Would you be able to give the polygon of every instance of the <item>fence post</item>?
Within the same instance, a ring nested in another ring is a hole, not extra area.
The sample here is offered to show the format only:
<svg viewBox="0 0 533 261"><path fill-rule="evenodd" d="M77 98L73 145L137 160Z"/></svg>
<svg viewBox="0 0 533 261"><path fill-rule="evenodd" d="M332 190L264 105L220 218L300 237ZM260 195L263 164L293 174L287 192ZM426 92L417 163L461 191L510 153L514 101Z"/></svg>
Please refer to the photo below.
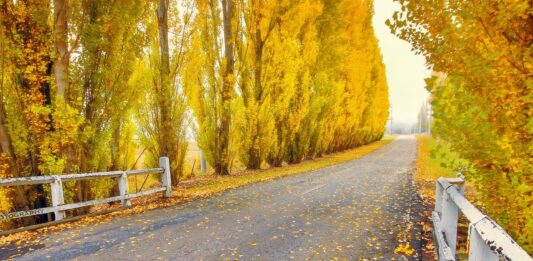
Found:
<svg viewBox="0 0 533 261"><path fill-rule="evenodd" d="M131 200L129 199L123 198L129 194L128 182L128 178L126 172L122 172L122 173L119 179L119 188L120 196L123 197L121 201L122 203L122 207L126 208L131 206Z"/></svg>
<svg viewBox="0 0 533 261"><path fill-rule="evenodd" d="M202 151L200 151L200 159L201 165L200 163L201 169L201 173L204 174L206 173L206 161L204 155Z"/></svg>
<svg viewBox="0 0 533 261"><path fill-rule="evenodd" d="M172 196L172 187L171 180L170 167L169 158L167 157L160 157L159 160L159 164L160 168L163 168L162 181L162 187L164 187L167 189L163 192L163 196L168 198Z"/></svg>
<svg viewBox="0 0 533 261"><path fill-rule="evenodd" d="M499 259L489 248L479 234L475 227L475 223L469 224L468 239L469 237L468 244L469 252L468 261L498 261Z"/></svg>
<svg viewBox="0 0 533 261"><path fill-rule="evenodd" d="M53 176L54 180L50 185L51 195L52 205L53 207L57 207L64 204L63 186L62 183L61 178L58 176ZM55 221L61 220L65 218L65 211L54 211Z"/></svg>
<svg viewBox="0 0 533 261"><path fill-rule="evenodd" d="M452 251L454 257L456 253L457 235L457 230L459 209L455 204L447 192L448 188L444 188L443 195L441 199L442 201L442 229L445 234L448 245ZM463 184L457 185L458 187L457 189L459 193L464 194Z"/></svg>
<svg viewBox="0 0 533 261"><path fill-rule="evenodd" d="M437 180L436 185L436 193L435 202L435 212L437 212L441 217L442 215L442 208L443 190L442 186Z"/></svg>

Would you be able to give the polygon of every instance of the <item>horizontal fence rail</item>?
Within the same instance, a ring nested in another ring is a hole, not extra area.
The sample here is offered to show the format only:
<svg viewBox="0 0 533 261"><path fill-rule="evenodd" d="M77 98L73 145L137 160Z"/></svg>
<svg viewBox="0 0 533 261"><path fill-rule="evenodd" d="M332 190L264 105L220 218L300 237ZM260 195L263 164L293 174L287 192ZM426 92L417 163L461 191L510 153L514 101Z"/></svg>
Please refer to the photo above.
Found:
<svg viewBox="0 0 533 261"><path fill-rule="evenodd" d="M459 212L463 214L469 221L468 235L468 261L496 261L500 260L533 261L533 260L499 225L481 212L464 197L464 178L439 178L436 184L436 195L435 210L432 214L433 224L433 235L439 261L455 261L456 257L457 229Z"/></svg>
<svg viewBox="0 0 533 261"><path fill-rule="evenodd" d="M164 197L170 197L172 192L171 187L170 166L168 157L161 157L159 160L159 168L146 169L142 170L118 171L90 173L27 177L0 179L0 187L8 187L30 185L49 184L51 196L52 206L48 207L23 211L19 211L5 214L0 214L0 220L4 220L38 215L50 213L54 213L54 219L57 221L65 218L65 211L68 210L91 206L99 204L121 201L123 207L128 207L132 205L130 199L155 193L162 192ZM64 203L63 182L95 179L100 178L118 178L118 183L120 195L102 199L98 199L75 203L67 204ZM149 174L157 174L161 175L161 186L143 191L130 194L128 188L128 176L147 175Z"/></svg>

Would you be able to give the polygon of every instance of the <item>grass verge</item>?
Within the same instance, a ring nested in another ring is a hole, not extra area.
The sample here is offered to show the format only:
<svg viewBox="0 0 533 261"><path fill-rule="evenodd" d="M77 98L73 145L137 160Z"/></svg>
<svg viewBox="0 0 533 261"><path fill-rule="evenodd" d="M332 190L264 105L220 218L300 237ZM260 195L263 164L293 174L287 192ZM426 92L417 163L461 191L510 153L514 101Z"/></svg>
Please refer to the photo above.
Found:
<svg viewBox="0 0 533 261"><path fill-rule="evenodd" d="M159 208L168 207L189 202L193 200L204 198L219 194L229 189L233 189L239 187L249 184L295 175L360 158L374 151L391 142L396 137L388 137L382 140L353 149L342 152L331 154L312 160L303 161L302 163L275 168L253 171L246 171L233 175L223 176L207 175L194 177L189 180L180 183L174 190L172 198L161 198L159 194L133 200L133 207L126 209L120 209L118 205L106 207L105 209L97 208L100 210L107 210L115 208L117 211L107 214L96 216L87 217L78 221L42 228L32 231L28 231L11 234L0 238L0 254L3 250L12 252L11 256L14 257L21 254L28 249L28 245L38 244L43 236L52 233L56 233L68 228L77 228L89 225L93 225L107 222L114 217L139 213L149 210ZM13 245L18 246L13 250Z"/></svg>
<svg viewBox="0 0 533 261"><path fill-rule="evenodd" d="M417 170L414 178L418 186L420 195L425 198L433 200L435 199L435 185L438 178L443 177L455 177L455 173L450 169L443 167L443 165L448 159L440 157L431 157L431 151L435 151L437 148L437 142L433 139L424 135L417 135L418 145L418 156L416 164Z"/></svg>
<svg viewBox="0 0 533 261"><path fill-rule="evenodd" d="M425 243L422 250L423 260L436 260L432 234L432 228L431 213L434 209L435 195L435 188L437 179L441 177L455 177L456 175L454 168L449 166L450 161L459 164L465 165L464 160L460 159L458 155L452 152L445 144L441 144L435 140L428 136L422 135L417 136L418 144L418 156L416 164L417 170L414 179L418 189L418 193L423 199L424 208L423 215L423 234ZM467 252L466 248L467 232L467 228L468 222L463 217L459 219L458 228L458 256L464 256ZM467 183L465 189L465 196L470 199L475 199L475 190L472 185Z"/></svg>

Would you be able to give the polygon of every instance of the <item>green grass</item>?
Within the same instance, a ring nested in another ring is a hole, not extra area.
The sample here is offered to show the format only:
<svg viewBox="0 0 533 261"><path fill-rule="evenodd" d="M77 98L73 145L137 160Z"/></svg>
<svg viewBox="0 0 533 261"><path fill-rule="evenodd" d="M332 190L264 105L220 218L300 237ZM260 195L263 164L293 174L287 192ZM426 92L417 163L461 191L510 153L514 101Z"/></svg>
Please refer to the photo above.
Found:
<svg viewBox="0 0 533 261"><path fill-rule="evenodd" d="M455 173L452 169L447 167L447 163L454 160L457 156L449 150L447 146L440 145L433 139L424 135L417 136L418 142L418 157L417 166L418 170L417 175L420 178L427 180L435 180L441 177L454 177Z"/></svg>
<svg viewBox="0 0 533 261"><path fill-rule="evenodd" d="M468 161L463 159L456 153L451 150L450 146L443 141L439 141L424 135L417 136L418 142L418 148L417 171L415 178L420 188L421 195L434 198L434 184L439 177L456 177L459 170L460 171L473 171Z"/></svg>

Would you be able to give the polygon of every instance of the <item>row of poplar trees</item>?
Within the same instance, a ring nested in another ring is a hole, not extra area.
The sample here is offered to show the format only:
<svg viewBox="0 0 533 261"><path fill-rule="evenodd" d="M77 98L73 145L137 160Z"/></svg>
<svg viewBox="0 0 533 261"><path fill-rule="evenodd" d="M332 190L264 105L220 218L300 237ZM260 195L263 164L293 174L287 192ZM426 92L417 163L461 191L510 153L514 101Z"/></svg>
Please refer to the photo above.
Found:
<svg viewBox="0 0 533 261"><path fill-rule="evenodd" d="M449 143L454 151L472 163L474 170L465 173L467 179L476 185L478 199L485 211L509 232L529 253L533 253L533 46L533 1L517 0L448 1L397 0L402 6L402 11L396 13L389 27L400 37L412 43L416 51L425 56L430 66L439 74L428 81L428 89L431 93L434 122L433 134Z"/></svg>
<svg viewBox="0 0 533 261"><path fill-rule="evenodd" d="M215 173L225 175L230 173L230 162L237 159L250 169L293 163L361 145L381 138L388 115L388 96L384 68L372 25L372 0L209 0L1 0L0 5L0 173L1 177L19 177L66 173L81 173L132 168L156 165L158 156L168 156L171 161L173 184L179 182L187 149L187 137L193 136ZM45 187L34 186L23 189L1 191L3 212L41 207L46 204ZM114 192L117 184L107 181L81 181L68 185L67 201L83 201ZM143 153L143 163L137 164L139 153Z"/></svg>

